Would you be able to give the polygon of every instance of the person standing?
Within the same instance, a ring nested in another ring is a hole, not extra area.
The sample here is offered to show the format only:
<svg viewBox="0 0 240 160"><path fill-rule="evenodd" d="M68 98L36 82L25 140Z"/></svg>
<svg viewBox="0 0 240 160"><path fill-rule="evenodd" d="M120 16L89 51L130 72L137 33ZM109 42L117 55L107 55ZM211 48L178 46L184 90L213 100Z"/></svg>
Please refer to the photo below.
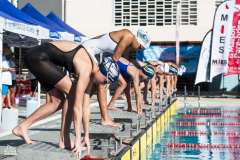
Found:
<svg viewBox="0 0 240 160"><path fill-rule="evenodd" d="M15 72L15 69L10 67L10 62L9 58L11 54L11 51L8 45L7 44L3 44L3 48L2 65L2 94L3 104L5 104L5 107L10 108L12 107L10 93L9 89L12 84L12 72Z"/></svg>
<svg viewBox="0 0 240 160"><path fill-rule="evenodd" d="M9 86L9 91L8 93L10 97L11 106L15 106L16 104L16 100L15 100L17 88L16 81L16 65L14 61L15 59L14 60L14 56L12 53L9 60L10 68L12 68L11 71L12 80L12 84L13 85Z"/></svg>

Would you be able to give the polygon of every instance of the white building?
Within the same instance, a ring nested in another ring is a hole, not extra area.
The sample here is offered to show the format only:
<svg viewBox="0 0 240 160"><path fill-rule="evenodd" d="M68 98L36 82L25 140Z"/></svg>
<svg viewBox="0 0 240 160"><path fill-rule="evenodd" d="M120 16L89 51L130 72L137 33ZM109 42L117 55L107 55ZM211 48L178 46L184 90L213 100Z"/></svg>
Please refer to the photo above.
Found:
<svg viewBox="0 0 240 160"><path fill-rule="evenodd" d="M43 13L46 15L49 11L54 11L59 16L72 26L90 37L122 28L127 28L133 31L140 27L142 27L149 32L150 35L154 42L174 42L175 40L176 29L175 25L176 23L177 3L180 1L180 17L181 21L180 32L180 41L201 42L204 36L212 27L215 10L217 5L223 0L18 0L18 5L20 9L23 6L28 2L30 2Z"/></svg>
<svg viewBox="0 0 240 160"><path fill-rule="evenodd" d="M224 0L11 0L15 5L17 3L19 8L23 7L26 3L30 2L39 10L46 15L49 11L53 11L67 23L86 35L91 37L122 28L127 28L133 31L140 27L141 27L148 31L153 41L158 44L169 44L174 45L176 38L176 25L177 5L180 1L179 17L180 15L180 24L181 24L179 33L180 41L201 44L202 41L205 35L212 27L216 7ZM239 81L237 76L229 76L224 79L220 77L211 85L210 90L217 90L221 89L229 91L236 90Z"/></svg>

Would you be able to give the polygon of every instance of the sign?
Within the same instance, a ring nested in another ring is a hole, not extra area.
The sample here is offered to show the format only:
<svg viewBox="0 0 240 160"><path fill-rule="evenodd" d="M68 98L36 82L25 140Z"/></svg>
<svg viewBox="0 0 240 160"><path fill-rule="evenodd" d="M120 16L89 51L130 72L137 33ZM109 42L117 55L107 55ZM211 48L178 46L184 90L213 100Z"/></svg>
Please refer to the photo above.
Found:
<svg viewBox="0 0 240 160"><path fill-rule="evenodd" d="M210 48L211 44L212 30L210 30L206 35L203 40L201 49L199 59L197 70L195 81L195 85L202 82L209 82L210 80Z"/></svg>
<svg viewBox="0 0 240 160"><path fill-rule="evenodd" d="M231 25L231 29L229 35L228 42L226 47L229 54L228 57L228 62L227 71L226 75L236 74L240 74L240 38L239 40L240 35L239 28L240 30L239 22L240 18L240 14L239 5L240 5L239 1L236 1L236 6L233 13L233 19Z"/></svg>
<svg viewBox="0 0 240 160"><path fill-rule="evenodd" d="M35 38L39 38L39 30L38 26L28 24L24 23L16 22L11 20L5 19L4 24L4 29L11 32L18 33L16 34L24 35Z"/></svg>
<svg viewBox="0 0 240 160"><path fill-rule="evenodd" d="M226 41L229 37L229 32L231 28L231 23L233 18L233 14L232 14L234 9L235 3L234 1L225 1L217 8L214 19L213 33L212 38L212 42L210 68L210 82L216 76L220 74L225 72L227 68L228 54L226 51Z"/></svg>

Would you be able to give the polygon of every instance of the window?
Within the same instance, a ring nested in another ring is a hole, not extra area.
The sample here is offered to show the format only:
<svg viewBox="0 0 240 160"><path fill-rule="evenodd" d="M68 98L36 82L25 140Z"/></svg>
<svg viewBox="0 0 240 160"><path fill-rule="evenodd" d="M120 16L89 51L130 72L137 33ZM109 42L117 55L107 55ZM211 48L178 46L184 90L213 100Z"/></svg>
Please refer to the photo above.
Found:
<svg viewBox="0 0 240 160"><path fill-rule="evenodd" d="M115 25L130 26L128 25L135 26L142 26L153 25L158 26L171 25L176 25L177 4L180 3L180 14L181 20L180 18L181 25L197 25L197 0L181 0L178 2L179 0L114 0L114 6L113 10L114 14L114 18ZM216 6L220 4L221 2L225 0L216 0Z"/></svg>

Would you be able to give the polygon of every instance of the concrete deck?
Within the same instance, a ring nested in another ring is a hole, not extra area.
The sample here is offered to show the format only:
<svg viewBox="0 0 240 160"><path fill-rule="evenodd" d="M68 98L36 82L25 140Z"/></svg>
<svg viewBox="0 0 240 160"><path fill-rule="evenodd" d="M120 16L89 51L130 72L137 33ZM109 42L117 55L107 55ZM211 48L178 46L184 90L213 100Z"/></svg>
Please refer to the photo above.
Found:
<svg viewBox="0 0 240 160"><path fill-rule="evenodd" d="M91 155L105 159L110 159L119 153L125 145L121 144L116 140L125 140L129 141L133 140L135 136L139 134L141 130L145 128L151 121L155 116L151 114L152 112L150 107L145 106L145 116L140 117L135 113L125 111L127 105L124 100L117 101L116 107L123 108L123 111L109 111L109 114L114 120L123 124L122 128L118 129L104 126L101 125L99 108L95 101L91 101L94 105L91 106L90 127L89 131L90 133ZM27 145L20 139L11 134L4 136L0 136L0 159L9 160L52 160L74 160L78 158L74 155L71 151L59 149L58 144L59 135L61 120L61 112L59 112L51 116L49 121L46 121L34 126L29 130L29 134L32 139L36 141L36 144L31 145ZM19 108L20 117L20 121L25 118L24 114L24 108ZM157 114L160 114L162 108L159 108ZM72 128L71 132L71 136L73 136L74 131ZM84 152L82 156L85 154Z"/></svg>

